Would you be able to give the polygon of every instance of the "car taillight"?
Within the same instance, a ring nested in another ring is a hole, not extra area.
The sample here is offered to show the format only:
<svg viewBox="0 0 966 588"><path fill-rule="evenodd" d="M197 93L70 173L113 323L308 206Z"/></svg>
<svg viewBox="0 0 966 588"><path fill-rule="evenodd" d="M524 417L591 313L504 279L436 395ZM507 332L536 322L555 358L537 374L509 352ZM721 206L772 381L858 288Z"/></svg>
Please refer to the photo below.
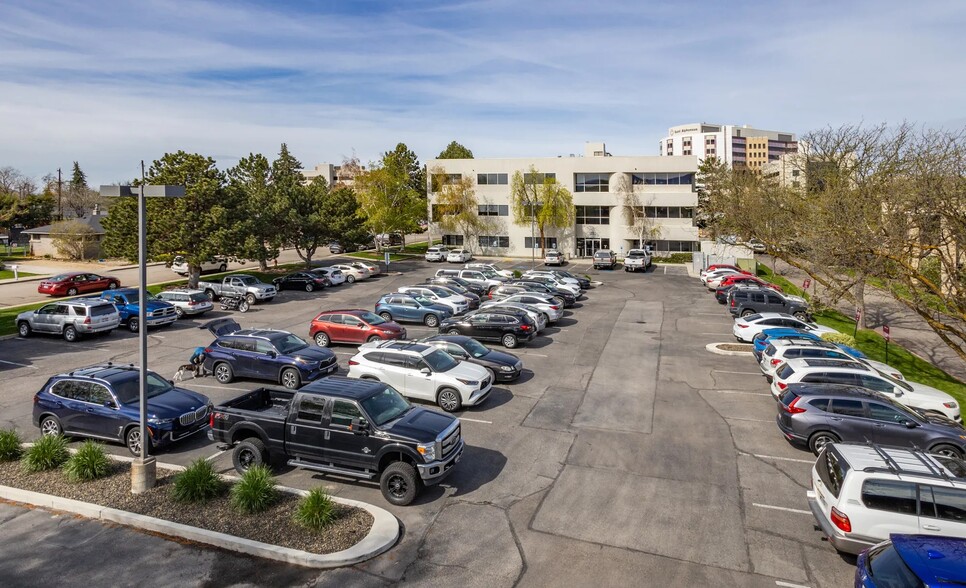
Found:
<svg viewBox="0 0 966 588"><path fill-rule="evenodd" d="M528 325L525 325L525 324L520 327L522 331L528 331L532 328Z"/></svg>
<svg viewBox="0 0 966 588"><path fill-rule="evenodd" d="M732 299L730 305L731 307L735 307L735 301L736 300Z"/></svg>
<svg viewBox="0 0 966 588"><path fill-rule="evenodd" d="M215 413L211 411L209 418L209 428L215 429L214 428L214 417Z"/></svg>
<svg viewBox="0 0 966 588"><path fill-rule="evenodd" d="M746 328L750 325L744 324L738 324L737 326L740 328Z"/></svg>
<svg viewBox="0 0 966 588"><path fill-rule="evenodd" d="M348 362L349 367L350 366L359 365L359 362L350 359Z"/></svg>
<svg viewBox="0 0 966 588"><path fill-rule="evenodd" d="M852 531L851 523L847 515L843 513L834 507L831 507L831 519L834 525L844 532L848 533Z"/></svg>
<svg viewBox="0 0 966 588"><path fill-rule="evenodd" d="M187 303L188 306L194 306L198 303L195 300L191 299L189 299Z"/></svg>
<svg viewBox="0 0 966 588"><path fill-rule="evenodd" d="M491 290L488 294L488 298L492 300L493 298L493 293Z"/></svg>
<svg viewBox="0 0 966 588"><path fill-rule="evenodd" d="M552 305L549 307L553 310L559 310L559 306L557 305Z"/></svg>
<svg viewBox="0 0 966 588"><path fill-rule="evenodd" d="M804 413L806 409L795 406L800 399L800 397L796 397L789 405L783 407L785 411L791 414L797 414Z"/></svg>
<svg viewBox="0 0 966 588"><path fill-rule="evenodd" d="M775 366L776 366L783 362L782 361L781 359L774 358L770 360L770 365Z"/></svg>
<svg viewBox="0 0 966 588"><path fill-rule="evenodd" d="M777 387L781 390L785 390L787 388L787 384L783 382L779 381L776 381L776 383Z"/></svg>
<svg viewBox="0 0 966 588"><path fill-rule="evenodd" d="M945 402L944 401L943 406L950 409L956 408L956 403L954 402Z"/></svg>
<svg viewBox="0 0 966 588"><path fill-rule="evenodd" d="M83 323L88 325L91 324L91 318L92 317L88 316L84 319Z"/></svg>
<svg viewBox="0 0 966 588"><path fill-rule="evenodd" d="M206 354L210 354L212 352L212 348L205 348L204 353Z"/></svg>

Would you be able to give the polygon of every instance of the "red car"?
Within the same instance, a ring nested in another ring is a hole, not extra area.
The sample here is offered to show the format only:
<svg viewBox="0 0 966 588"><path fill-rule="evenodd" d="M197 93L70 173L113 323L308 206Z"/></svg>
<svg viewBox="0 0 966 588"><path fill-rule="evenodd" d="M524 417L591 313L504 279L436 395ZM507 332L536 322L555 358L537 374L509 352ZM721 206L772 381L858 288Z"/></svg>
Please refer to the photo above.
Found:
<svg viewBox="0 0 966 588"><path fill-rule="evenodd" d="M764 287L770 288L779 292L783 292L783 290L778 286L756 277L742 274L737 274L732 276L728 276L719 283L718 288L724 288L736 285L758 285Z"/></svg>
<svg viewBox="0 0 966 588"><path fill-rule="evenodd" d="M88 292L99 292L109 289L113 290L120 287L119 279L109 276L102 276L90 273L77 272L57 275L45 280L41 281L38 287L38 293L56 296L73 296Z"/></svg>
<svg viewBox="0 0 966 588"><path fill-rule="evenodd" d="M394 322L389 321L370 311L362 309L351 309L349 310L331 310L320 313L312 322L310 328L310 335L317 345L321 347L326 347L333 343L345 343L358 344L371 341L382 340L405 339L407 335L405 328Z"/></svg>
<svg viewBox="0 0 966 588"><path fill-rule="evenodd" d="M719 269L730 269L741 272L746 271L741 268L735 265L729 264L711 264L706 269L701 272L701 275L707 274Z"/></svg>

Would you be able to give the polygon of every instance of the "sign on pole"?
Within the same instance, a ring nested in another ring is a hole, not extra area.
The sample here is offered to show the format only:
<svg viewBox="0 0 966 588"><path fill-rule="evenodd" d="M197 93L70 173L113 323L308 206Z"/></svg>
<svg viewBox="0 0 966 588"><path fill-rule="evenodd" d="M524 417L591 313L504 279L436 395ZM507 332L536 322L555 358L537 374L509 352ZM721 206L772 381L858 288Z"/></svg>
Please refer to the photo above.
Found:
<svg viewBox="0 0 966 588"><path fill-rule="evenodd" d="M385 251L384 254L384 260L387 267L387 269L390 264L390 255L391 255L389 251Z"/></svg>
<svg viewBox="0 0 966 588"><path fill-rule="evenodd" d="M803 282L803 283L802 289L807 291L811 284L811 280L809 279L805 279Z"/></svg>
<svg viewBox="0 0 966 588"><path fill-rule="evenodd" d="M883 325L883 331L886 342L890 342L890 327L887 325Z"/></svg>
<svg viewBox="0 0 966 588"><path fill-rule="evenodd" d="M861 317L861 310L857 309L856 308L855 317L855 325L854 330L853 337L854 339L857 335L857 330Z"/></svg>

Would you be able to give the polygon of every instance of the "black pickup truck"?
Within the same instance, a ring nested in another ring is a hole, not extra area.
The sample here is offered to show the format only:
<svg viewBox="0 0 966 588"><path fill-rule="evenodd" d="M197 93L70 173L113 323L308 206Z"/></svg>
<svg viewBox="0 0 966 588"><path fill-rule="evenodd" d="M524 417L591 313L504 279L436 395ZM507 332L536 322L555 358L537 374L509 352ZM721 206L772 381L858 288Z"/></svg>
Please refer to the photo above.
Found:
<svg viewBox="0 0 966 588"><path fill-rule="evenodd" d="M294 391L274 388L260 388L213 408L208 437L226 449L233 447L233 465L240 474L254 465L271 463L272 458L286 458L288 465L321 472L372 480L378 478L384 498L392 504L403 506L413 502L423 485L436 484L446 477L461 457L464 448L459 420L449 415L412 405L393 388L377 381L328 376Z"/></svg>

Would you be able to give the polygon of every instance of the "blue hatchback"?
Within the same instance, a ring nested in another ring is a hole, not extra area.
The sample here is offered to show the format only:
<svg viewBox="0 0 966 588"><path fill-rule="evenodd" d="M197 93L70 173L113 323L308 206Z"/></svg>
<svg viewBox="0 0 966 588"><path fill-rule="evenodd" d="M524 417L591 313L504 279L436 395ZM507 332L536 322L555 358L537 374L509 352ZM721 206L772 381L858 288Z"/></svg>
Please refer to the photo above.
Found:
<svg viewBox="0 0 966 588"><path fill-rule="evenodd" d="M927 588L962 586L966 583L966 539L937 536L892 534L889 540L863 551L858 557L854 584L856 588L910 587Z"/></svg>
<svg viewBox="0 0 966 588"><path fill-rule="evenodd" d="M398 292L382 295L375 307L375 312L386 320L398 322L420 322L429 327L435 328L444 320L453 316L453 310L448 306L437 304L430 300L421 296Z"/></svg>
<svg viewBox="0 0 966 588"><path fill-rule="evenodd" d="M33 422L44 435L64 435L96 438L124 443L133 455L140 455L141 447L139 400L139 368L132 366L116 366L109 363L79 369L50 378L35 396L33 407ZM150 370L147 377L147 427L150 437L150 447L161 447L203 430L207 427L211 403L206 396L192 391L176 387Z"/></svg>
<svg viewBox="0 0 966 588"><path fill-rule="evenodd" d="M275 381L292 390L299 388L302 384L336 372L338 368L336 356L331 350L313 345L286 331L261 329L240 329L239 324L229 317L210 321L198 328L206 328L217 337L205 350L204 367L222 384L230 383L236 376Z"/></svg>

